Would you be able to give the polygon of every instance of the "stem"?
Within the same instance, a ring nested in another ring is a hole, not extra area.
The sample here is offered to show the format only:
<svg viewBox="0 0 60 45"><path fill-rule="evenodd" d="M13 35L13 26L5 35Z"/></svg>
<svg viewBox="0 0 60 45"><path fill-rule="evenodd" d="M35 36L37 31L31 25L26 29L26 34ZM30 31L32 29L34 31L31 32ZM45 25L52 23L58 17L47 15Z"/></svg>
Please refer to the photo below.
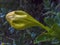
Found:
<svg viewBox="0 0 60 45"><path fill-rule="evenodd" d="M45 26L41 23L37 21L36 21L38 26L46 30L46 31L50 32L52 30L47 26Z"/></svg>

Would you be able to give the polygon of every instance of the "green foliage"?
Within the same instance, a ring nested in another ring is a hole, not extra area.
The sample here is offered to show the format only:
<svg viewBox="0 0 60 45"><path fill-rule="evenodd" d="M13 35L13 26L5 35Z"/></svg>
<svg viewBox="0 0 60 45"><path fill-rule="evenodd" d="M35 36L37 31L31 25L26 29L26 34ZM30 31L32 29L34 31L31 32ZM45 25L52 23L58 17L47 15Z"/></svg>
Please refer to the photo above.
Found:
<svg viewBox="0 0 60 45"><path fill-rule="evenodd" d="M46 9L49 9L51 5L50 6L50 1L52 0L44 0L43 3L44 1L44 5Z"/></svg>
<svg viewBox="0 0 60 45"><path fill-rule="evenodd" d="M49 3L48 1L50 0L47 1L45 0L46 2L44 3L48 2L48 3L45 5L47 11L49 9L51 9L45 13L45 15L49 15L48 16L44 18L44 20L47 25L50 29L50 30L46 32L48 36L49 36L50 34L51 36L50 35L51 39L52 40L48 40L51 41L54 39L58 39L56 40L60 41L60 35L59 37L60 33L60 12L57 12L57 9L60 5L59 3L55 8L54 5L53 5ZM46 40L42 37L45 37L47 36L44 34L43 36L41 35L36 37L35 42L37 43L42 42L42 39L46 41L47 41L47 40L49 37L47 37L48 38ZM50 7L48 6L47 5L48 4L49 5L50 4ZM43 42L44 42L44 41L43 40ZM47 9L47 8L48 8L48 9Z"/></svg>
<svg viewBox="0 0 60 45"><path fill-rule="evenodd" d="M40 35L35 39L34 43L44 42L45 41L49 41L53 39L54 38L56 38L60 40L60 35L59 37L60 31L60 26L58 24L59 19L57 22L56 20L60 18L58 14L55 18L51 17L50 17L46 19L45 20L46 23L49 24L49 28L48 26L45 26L41 23L36 20L31 16L25 12L23 11L17 11L13 12L15 11L8 13L6 17L7 20L11 25L13 27L16 29L21 29L19 30L23 29L34 26L38 26L46 30L48 32L45 32ZM13 17L13 18L12 19L12 17ZM57 19L57 17L58 17L58 18ZM47 21L47 19L48 19L48 20ZM23 24L25 25L22 25Z"/></svg>
<svg viewBox="0 0 60 45"><path fill-rule="evenodd" d="M49 41L53 39L53 38L50 34L43 32L45 33L43 33L37 37L36 38L34 41L35 44L41 42Z"/></svg>
<svg viewBox="0 0 60 45"><path fill-rule="evenodd" d="M55 23L52 27L52 28L54 32L54 34L51 34L60 40L60 35L59 37L60 33L60 25L56 24Z"/></svg>
<svg viewBox="0 0 60 45"><path fill-rule="evenodd" d="M21 30L35 26L39 26L41 28L46 30L48 32L45 32L38 36L36 38L34 41L34 43L37 43L46 41L50 41L54 38L58 39L60 42L60 35L59 37L60 31L60 12L57 12L53 9L50 8L54 6L51 6L49 2L51 0L45 0L44 2L46 6L44 7L50 9L52 9L44 14L46 15L50 15L45 18L44 19L44 20L47 25L48 26L43 25L43 24L36 20L31 16L27 13L23 11L19 10L15 11L13 11L7 14L6 17L7 21L11 24L10 25L16 29L20 29ZM46 1L46 2L45 3L45 1Z"/></svg>

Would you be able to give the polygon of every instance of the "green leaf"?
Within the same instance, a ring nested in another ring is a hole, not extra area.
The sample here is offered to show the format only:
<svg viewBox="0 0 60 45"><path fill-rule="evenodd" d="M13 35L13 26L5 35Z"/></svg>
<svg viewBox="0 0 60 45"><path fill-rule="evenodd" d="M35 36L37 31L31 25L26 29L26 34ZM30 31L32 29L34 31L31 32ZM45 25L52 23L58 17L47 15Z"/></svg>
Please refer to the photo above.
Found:
<svg viewBox="0 0 60 45"><path fill-rule="evenodd" d="M43 1L44 3L45 8L50 8L50 0L45 0Z"/></svg>
<svg viewBox="0 0 60 45"><path fill-rule="evenodd" d="M42 35L37 36L35 40L34 41L35 44L41 42L50 41L52 38L52 36L47 33L43 32L45 33L40 34Z"/></svg>
<svg viewBox="0 0 60 45"><path fill-rule="evenodd" d="M55 23L52 27L51 29L54 31L54 34L52 34L53 36L60 40L60 25L59 25Z"/></svg>
<svg viewBox="0 0 60 45"><path fill-rule="evenodd" d="M50 27L55 23L54 17L53 19L52 15L51 17L46 17L44 20L46 24Z"/></svg>
<svg viewBox="0 0 60 45"><path fill-rule="evenodd" d="M60 13L59 11L55 17L55 22L58 24L60 24Z"/></svg>

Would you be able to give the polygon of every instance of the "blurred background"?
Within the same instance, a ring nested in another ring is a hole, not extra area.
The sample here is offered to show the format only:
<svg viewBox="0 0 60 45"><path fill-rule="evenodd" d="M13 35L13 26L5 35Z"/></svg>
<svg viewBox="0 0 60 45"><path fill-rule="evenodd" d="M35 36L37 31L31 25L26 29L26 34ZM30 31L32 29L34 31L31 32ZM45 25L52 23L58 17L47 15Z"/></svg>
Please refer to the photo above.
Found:
<svg viewBox="0 0 60 45"><path fill-rule="evenodd" d="M33 28L25 29L26 30L20 31L13 28L10 26L10 24L6 21L5 17L7 13L13 11L13 10L23 10L29 13L29 14L31 14L31 16L33 16L37 20L44 24L45 26L46 24L43 19L44 19L44 17L47 17L48 15L44 15L44 13L48 12L48 11L50 11L50 10L54 10L54 7L59 4L60 4L60 0L0 0L0 45L2 43L2 45L56 45L57 42L54 41L54 42L52 41L51 42L40 42L41 43L35 44L33 42L35 38L37 37L38 35L40 35L42 32L44 32L44 29L42 29L38 27L32 27ZM60 6L58 6L58 8L55 10L58 12L60 11ZM48 3L47 1L49 1ZM53 6L51 7L51 6ZM47 3L46 2L47 2ZM46 4L45 3L46 3Z"/></svg>

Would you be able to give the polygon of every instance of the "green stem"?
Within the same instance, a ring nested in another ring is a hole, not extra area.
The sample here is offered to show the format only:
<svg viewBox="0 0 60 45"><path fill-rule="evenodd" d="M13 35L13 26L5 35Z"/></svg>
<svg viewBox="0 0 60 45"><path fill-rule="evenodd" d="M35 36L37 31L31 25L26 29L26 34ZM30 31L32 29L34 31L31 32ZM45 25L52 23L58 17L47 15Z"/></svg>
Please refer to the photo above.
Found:
<svg viewBox="0 0 60 45"><path fill-rule="evenodd" d="M49 32L52 30L47 26L45 26L41 23L37 21L36 20L37 25L42 28Z"/></svg>

